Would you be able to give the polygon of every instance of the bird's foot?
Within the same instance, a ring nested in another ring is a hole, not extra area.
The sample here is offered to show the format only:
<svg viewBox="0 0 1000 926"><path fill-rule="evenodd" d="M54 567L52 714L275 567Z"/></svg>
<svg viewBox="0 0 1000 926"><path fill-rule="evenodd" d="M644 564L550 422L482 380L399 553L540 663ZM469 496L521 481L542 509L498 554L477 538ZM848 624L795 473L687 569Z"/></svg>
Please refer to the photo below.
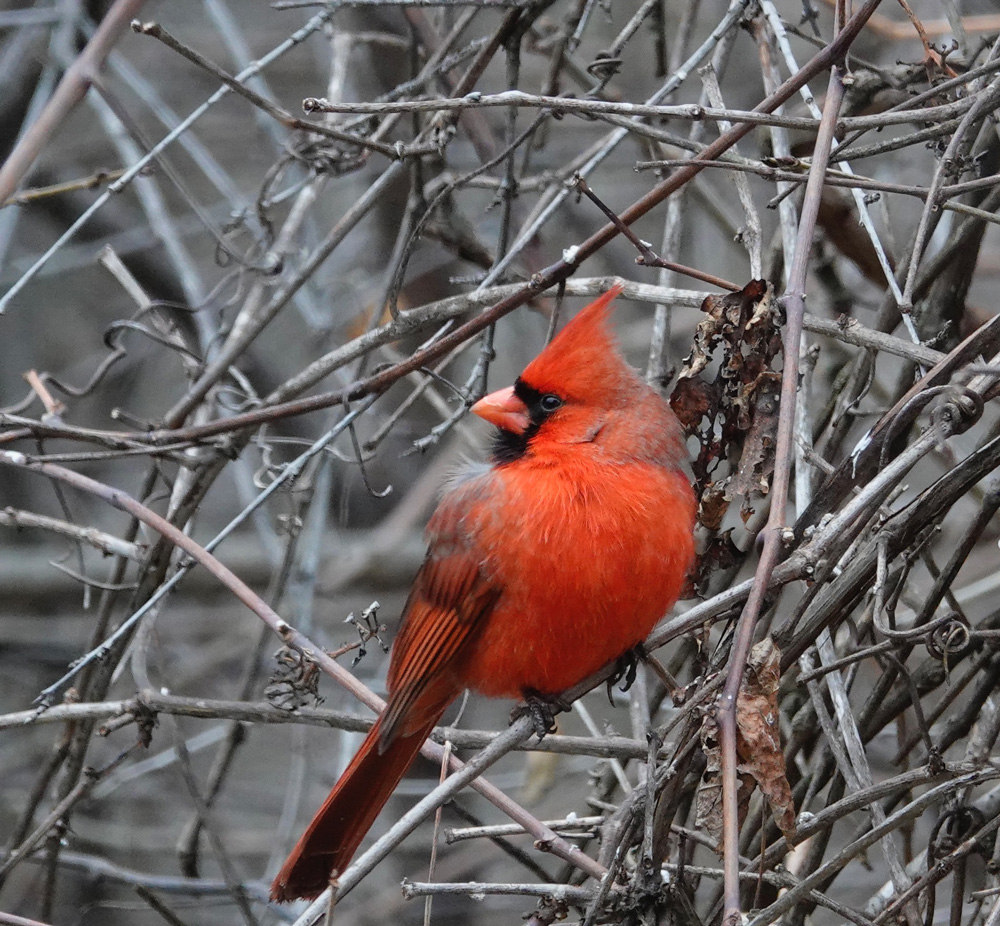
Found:
<svg viewBox="0 0 1000 926"><path fill-rule="evenodd" d="M511 724L525 715L531 718L534 730L540 741L545 735L556 732L555 715L560 712L568 710L571 705L561 697L544 695L532 689L527 689L523 692L526 703L516 706L511 712L510 718Z"/></svg>
<svg viewBox="0 0 1000 926"><path fill-rule="evenodd" d="M620 691L627 692L635 681L639 660L646 660L646 651L641 643L624 653L616 660L614 672L608 678L606 683L609 701L613 705L612 689L614 685L621 681Z"/></svg>

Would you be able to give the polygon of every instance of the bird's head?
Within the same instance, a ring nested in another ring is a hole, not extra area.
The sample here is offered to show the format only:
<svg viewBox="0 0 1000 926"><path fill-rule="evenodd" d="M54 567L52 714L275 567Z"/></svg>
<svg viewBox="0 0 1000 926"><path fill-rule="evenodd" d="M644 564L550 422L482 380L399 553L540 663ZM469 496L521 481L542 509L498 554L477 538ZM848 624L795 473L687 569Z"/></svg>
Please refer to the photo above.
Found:
<svg viewBox="0 0 1000 926"><path fill-rule="evenodd" d="M597 438L610 414L629 405L643 385L637 375L622 357L608 323L611 302L622 290L622 284L617 284L580 312L525 369L514 385L485 396L471 410L500 429L494 447L494 461L501 464L520 458L529 448L590 442Z"/></svg>

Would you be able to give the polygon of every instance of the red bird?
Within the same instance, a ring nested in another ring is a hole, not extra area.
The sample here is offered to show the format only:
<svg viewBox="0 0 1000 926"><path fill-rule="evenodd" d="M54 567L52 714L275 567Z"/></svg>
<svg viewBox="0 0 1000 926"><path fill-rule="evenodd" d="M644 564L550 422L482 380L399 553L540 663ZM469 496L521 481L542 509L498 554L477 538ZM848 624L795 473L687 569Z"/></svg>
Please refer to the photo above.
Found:
<svg viewBox="0 0 1000 926"><path fill-rule="evenodd" d="M681 466L686 456L681 426L666 402L625 363L608 328L609 305L621 286L604 294L575 317L509 387L482 398L471 410L499 428L491 460L454 480L442 498L427 527L428 552L405 605L388 672L386 708L274 880L270 896L278 901L315 897L327 887L333 872L343 872L378 814L448 705L467 687L494 698L552 698L637 646L677 599L693 556L694 495Z"/></svg>

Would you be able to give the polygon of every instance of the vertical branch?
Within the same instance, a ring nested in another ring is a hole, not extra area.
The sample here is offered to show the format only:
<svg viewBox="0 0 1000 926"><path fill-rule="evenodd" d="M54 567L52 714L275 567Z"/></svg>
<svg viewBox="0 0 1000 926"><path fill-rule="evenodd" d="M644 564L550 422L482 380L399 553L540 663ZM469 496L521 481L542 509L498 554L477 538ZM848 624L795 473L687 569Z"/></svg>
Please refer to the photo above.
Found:
<svg viewBox="0 0 1000 926"><path fill-rule="evenodd" d="M655 307L646 374L647 383L662 389L670 375L668 368L669 359L667 355L671 338L671 306L660 304ZM682 225L682 207L688 192L683 190L668 203L664 221L659 252L669 260L674 257L680 237ZM687 49L697 18L700 0L691 0L685 8L665 73L675 73L680 66ZM661 41L666 11L659 4L654 9L654 23L657 28L657 43ZM673 285L675 273L667 268L660 268L656 278L660 286ZM735 32L734 28L723 37L719 50L731 45ZM694 123L691 128L691 135L703 128L702 124Z"/></svg>
<svg viewBox="0 0 1000 926"><path fill-rule="evenodd" d="M771 489L771 510L763 535L763 548L749 597L740 617L727 669L726 681L717 710L722 756L724 883L724 926L736 926L741 920L739 881L739 830L737 801L736 722L736 703L747 658L770 578L782 555L793 451L794 424L798 385L799 358L805 302L806 277L821 194L839 112L844 96L843 71L839 62L832 69L811 171L806 187L793 261L788 278L788 287L783 297L787 320L783 338L785 350L781 389L774 477Z"/></svg>

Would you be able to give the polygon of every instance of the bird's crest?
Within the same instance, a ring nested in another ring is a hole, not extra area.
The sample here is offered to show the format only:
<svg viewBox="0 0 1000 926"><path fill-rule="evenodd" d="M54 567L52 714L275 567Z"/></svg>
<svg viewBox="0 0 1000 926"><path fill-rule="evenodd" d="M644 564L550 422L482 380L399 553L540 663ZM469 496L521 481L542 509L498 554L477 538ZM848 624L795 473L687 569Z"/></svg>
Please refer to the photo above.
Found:
<svg viewBox="0 0 1000 926"><path fill-rule="evenodd" d="M616 339L609 325L611 303L624 289L620 281L578 313L555 337L551 342L525 369L520 378L524 383L541 392L554 392L565 399L588 400L599 394L608 394L609 386L612 394L634 378L634 373L621 356Z"/></svg>

